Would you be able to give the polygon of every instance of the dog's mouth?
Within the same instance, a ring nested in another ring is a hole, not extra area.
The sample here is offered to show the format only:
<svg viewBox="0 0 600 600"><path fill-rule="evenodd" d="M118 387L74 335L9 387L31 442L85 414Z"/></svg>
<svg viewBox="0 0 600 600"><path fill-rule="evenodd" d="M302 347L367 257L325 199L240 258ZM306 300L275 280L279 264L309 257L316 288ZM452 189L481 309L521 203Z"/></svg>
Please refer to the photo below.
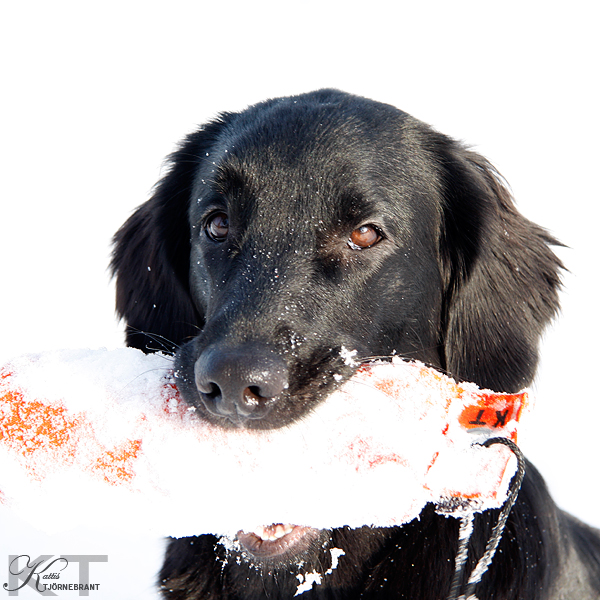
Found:
<svg viewBox="0 0 600 600"><path fill-rule="evenodd" d="M280 559L292 554L296 556L309 549L311 543L320 536L320 530L309 527L278 523L267 526L259 526L251 532L238 531L237 539L245 551L257 558L270 559L268 558Z"/></svg>

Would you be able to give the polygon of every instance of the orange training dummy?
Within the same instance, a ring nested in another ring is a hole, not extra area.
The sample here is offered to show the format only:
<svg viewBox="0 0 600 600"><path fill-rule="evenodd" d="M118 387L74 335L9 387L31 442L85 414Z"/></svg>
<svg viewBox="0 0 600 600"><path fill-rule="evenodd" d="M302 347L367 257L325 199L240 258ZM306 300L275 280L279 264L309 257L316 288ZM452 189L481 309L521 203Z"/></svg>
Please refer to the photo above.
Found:
<svg viewBox="0 0 600 600"><path fill-rule="evenodd" d="M18 358L0 369L0 501L37 526L48 531L67 529L79 524L176 536L206 533L226 534L266 523L295 523L319 528L400 525L417 517L425 504L432 501L440 512L454 516L502 506L517 463L511 451L503 446L484 447L480 444L495 436L516 440L518 421L529 406L527 393L502 394L481 390L471 383L459 383L420 363L396 359L361 366L353 378L298 423L273 431L224 430L204 422L179 397L171 379L171 357L145 354L133 349L51 352Z"/></svg>

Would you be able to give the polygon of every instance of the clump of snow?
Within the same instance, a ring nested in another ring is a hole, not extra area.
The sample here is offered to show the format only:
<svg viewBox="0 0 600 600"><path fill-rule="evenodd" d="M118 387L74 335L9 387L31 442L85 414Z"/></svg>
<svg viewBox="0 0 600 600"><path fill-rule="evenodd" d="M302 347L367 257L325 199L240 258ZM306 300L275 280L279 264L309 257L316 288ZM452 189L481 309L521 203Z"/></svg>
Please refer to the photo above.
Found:
<svg viewBox="0 0 600 600"><path fill-rule="evenodd" d="M320 585L323 580L323 576L315 571L310 572L312 573L298 573L295 578L300 582L293 597L299 596L305 592L312 590L314 584Z"/></svg>
<svg viewBox="0 0 600 600"><path fill-rule="evenodd" d="M339 557L345 555L344 550L337 548L330 548L331 560L331 566L323 574L319 573L315 570L309 573L300 573L295 577L300 581L294 596L300 595L307 591L310 591L313 587L313 585L320 585L323 580L323 576L331 575L335 569L337 569L339 562Z"/></svg>
<svg viewBox="0 0 600 600"><path fill-rule="evenodd" d="M270 523L292 523L320 528L400 525L417 517L426 503L436 503L439 511L452 516L502 506L517 462L505 446L485 448L472 444L499 435L515 439L519 417L528 407L527 394L492 394L472 384L459 384L422 364L400 360L361 367L354 377L300 422L274 431L224 430L206 423L180 399L171 378L171 358L160 354L148 355L133 349L60 351L18 358L0 370L0 499L20 515L47 532L68 529L82 523L122 531L142 531L177 537L205 533L229 535ZM328 489L327 501L314 489ZM300 586L317 583L304 578ZM341 555L332 556L332 569Z"/></svg>
<svg viewBox="0 0 600 600"><path fill-rule="evenodd" d="M339 558L345 554L344 550L337 548L330 548L331 560L331 567L325 572L325 576L331 574L338 566L339 562Z"/></svg>
<svg viewBox="0 0 600 600"><path fill-rule="evenodd" d="M359 362L356 359L357 353L358 351L356 349L351 351L342 345L340 352L340 357L344 360L344 364L351 366L358 366Z"/></svg>
<svg viewBox="0 0 600 600"><path fill-rule="evenodd" d="M315 571L311 571L313 572L302 574L304 573L299 573L296 577L300 582L294 595L294 597L303 594L303 593L312 589L314 584L318 585L322 583L322 575Z"/></svg>

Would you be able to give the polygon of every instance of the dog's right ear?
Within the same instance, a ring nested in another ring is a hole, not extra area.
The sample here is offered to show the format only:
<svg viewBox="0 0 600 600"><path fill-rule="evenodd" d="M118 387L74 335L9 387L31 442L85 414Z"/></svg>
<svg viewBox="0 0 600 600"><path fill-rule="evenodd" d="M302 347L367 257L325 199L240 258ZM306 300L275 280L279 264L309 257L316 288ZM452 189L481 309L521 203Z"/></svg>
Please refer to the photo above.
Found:
<svg viewBox="0 0 600 600"><path fill-rule="evenodd" d="M156 186L152 197L135 211L113 238L114 248L111 265L112 273L116 278L116 308L118 315L127 322L126 341L128 345L149 352L159 350L172 352L183 342L197 334L205 321L191 300L189 285L190 228L188 221L188 209L195 177L199 166L215 142L229 115L223 116L184 139L179 148L169 158L170 167L168 172Z"/></svg>

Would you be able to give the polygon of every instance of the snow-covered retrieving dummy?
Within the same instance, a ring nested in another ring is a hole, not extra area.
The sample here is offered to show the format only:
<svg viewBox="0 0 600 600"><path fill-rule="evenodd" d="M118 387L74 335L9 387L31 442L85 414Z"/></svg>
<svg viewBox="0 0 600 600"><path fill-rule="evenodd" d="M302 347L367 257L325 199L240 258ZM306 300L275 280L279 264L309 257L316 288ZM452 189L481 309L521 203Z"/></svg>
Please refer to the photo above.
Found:
<svg viewBox="0 0 600 600"><path fill-rule="evenodd" d="M272 523L295 523L319 528L400 525L417 517L426 503L434 502L440 512L458 517L504 504L518 461L505 445L482 446L490 438L502 437L516 442L518 421L529 406L527 393L501 394L479 389L475 384L459 383L420 363L396 359L361 366L353 378L300 421L280 429L265 431L220 428L202 421L180 398L172 381L170 356L145 354L135 349L60 351L18 358L0 369L0 501L40 528L51 532L83 524L120 530L147 531L174 537L207 533L226 534Z"/></svg>

